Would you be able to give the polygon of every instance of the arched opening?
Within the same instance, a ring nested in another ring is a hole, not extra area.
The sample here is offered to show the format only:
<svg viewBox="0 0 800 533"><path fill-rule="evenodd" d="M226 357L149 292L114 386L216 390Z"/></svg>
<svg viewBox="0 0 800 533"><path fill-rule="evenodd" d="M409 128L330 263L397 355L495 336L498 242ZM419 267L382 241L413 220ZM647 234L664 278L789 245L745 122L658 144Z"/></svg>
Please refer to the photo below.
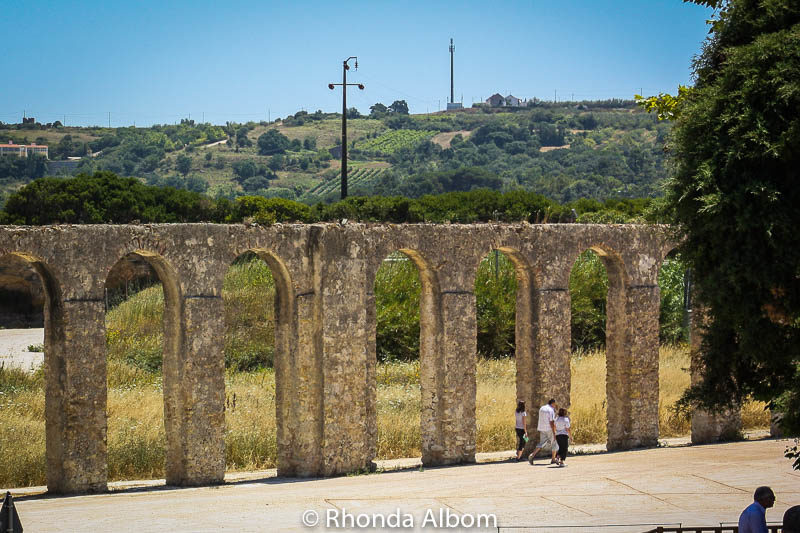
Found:
<svg viewBox="0 0 800 533"><path fill-rule="evenodd" d="M745 400L738 413L727 410L719 413L711 413L696 410L690 419L675 412L674 405L685 391L699 375L693 375L698 369L693 369L692 350L698 348L703 338L692 338L693 335L702 335L702 328L693 327L692 321L703 319L694 314L703 310L694 301L692 273L677 251L672 249L667 255L660 266L658 281L660 292L659 338L660 342L659 395L659 428L661 437L675 437L691 435L692 442L703 442L738 439L742 433L765 432L770 429L770 413L766 403L750 399Z"/></svg>
<svg viewBox="0 0 800 533"><path fill-rule="evenodd" d="M427 454L435 451L441 433L438 429L436 384L437 362L433 351L437 349L437 334L441 330L435 322L437 317L433 275L418 252L408 249L401 249L386 256L377 270L374 281L375 345L375 376L377 381L374 414L376 421L375 435L370 436L375 442L375 456L380 459L423 456L423 462L427 462Z"/></svg>
<svg viewBox="0 0 800 533"><path fill-rule="evenodd" d="M608 371L606 334L608 319L608 308L609 276L605 263L601 258L602 250L592 248L581 253L573 264L570 275L569 288L571 307L571 371L570 406L559 406L568 408L572 424L572 444L603 443L607 441L607 375Z"/></svg>
<svg viewBox="0 0 800 533"><path fill-rule="evenodd" d="M179 415L182 335L180 326L182 300L177 278L171 266L160 255L144 250L137 250L119 259L108 273L105 286L106 302L107 382L107 410L108 480L170 477L171 469L179 469L182 457Z"/></svg>
<svg viewBox="0 0 800 533"><path fill-rule="evenodd" d="M290 453L291 444L284 436L281 409L286 409L281 400L288 346L292 302L288 272L279 259L266 250L248 250L235 259L226 273L222 293L225 311L225 334L224 347L226 374L225 422L226 428L226 467L230 470L257 470L276 467L279 462L279 453Z"/></svg>
<svg viewBox="0 0 800 533"><path fill-rule="evenodd" d="M689 334L690 318L690 273L682 261L679 254L673 249L662 262L658 274L658 283L660 295L659 324L659 437L667 438L689 435L692 422L685 417L677 415L674 409L675 404L690 385L691 378L689 370L690 366Z"/></svg>
<svg viewBox="0 0 800 533"><path fill-rule="evenodd" d="M0 486L15 487L42 485L48 482L48 456L60 461L60 425L56 417L46 422L46 414L54 414L60 403L56 390L63 361L52 348L55 336L62 334L60 300L57 284L46 266L38 259L27 254L11 253L0 258L0 344L0 411Z"/></svg>
<svg viewBox="0 0 800 533"><path fill-rule="evenodd" d="M481 259L476 273L475 286L477 333L477 370L476 415L477 429L476 452L516 449L516 434L511 431L510 420L519 400L526 401L526 394L520 378L529 364L524 364L523 359L531 357L529 336L524 333L517 338L518 327L533 322L530 313L530 286L528 272L522 259L516 251L506 248L494 249ZM529 416L534 415L534 405L525 405Z"/></svg>

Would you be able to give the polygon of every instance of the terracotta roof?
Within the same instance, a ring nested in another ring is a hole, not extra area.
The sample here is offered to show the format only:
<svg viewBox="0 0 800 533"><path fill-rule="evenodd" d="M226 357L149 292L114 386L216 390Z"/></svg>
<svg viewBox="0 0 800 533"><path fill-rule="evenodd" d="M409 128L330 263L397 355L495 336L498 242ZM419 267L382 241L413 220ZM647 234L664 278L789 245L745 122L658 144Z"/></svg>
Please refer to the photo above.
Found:
<svg viewBox="0 0 800 533"><path fill-rule="evenodd" d="M49 146L45 145L40 145L32 144L28 145L16 144L11 143L13 144L0 144L0 147L26 148L46 148Z"/></svg>

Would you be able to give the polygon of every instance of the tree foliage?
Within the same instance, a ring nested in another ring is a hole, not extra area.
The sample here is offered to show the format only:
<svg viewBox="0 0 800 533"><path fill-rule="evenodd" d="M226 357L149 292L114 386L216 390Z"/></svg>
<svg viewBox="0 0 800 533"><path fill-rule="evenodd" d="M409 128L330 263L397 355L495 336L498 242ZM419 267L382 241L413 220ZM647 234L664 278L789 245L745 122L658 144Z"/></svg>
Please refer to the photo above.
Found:
<svg viewBox="0 0 800 533"><path fill-rule="evenodd" d="M102 171L91 175L82 175L72 178L44 178L36 180L10 196L0 217L0 222L7 224L27 224L31 225L61 223L92 224L100 223L163 222L195 222L218 219L217 207L212 200L198 193L166 187L148 186L133 178L121 178L109 172Z"/></svg>
<svg viewBox="0 0 800 533"><path fill-rule="evenodd" d="M186 176L191 169L192 161L191 157L184 154L180 154L176 159L176 168L182 175Z"/></svg>
<svg viewBox="0 0 800 533"><path fill-rule="evenodd" d="M681 254L694 270L699 299L706 308L709 319L702 348L703 380L688 393L683 402L713 409L737 404L750 395L770 403L770 408L783 414L783 425L788 432L800 432L800 251L795 235L800 224L800 148L800 5L794 0L731 0L722 4L701 55L694 62L696 86L683 95L675 124L672 150L676 165L675 175L668 181L662 215L672 222L682 243Z"/></svg>
<svg viewBox="0 0 800 533"><path fill-rule="evenodd" d="M393 113L405 115L409 115L409 109L407 104L405 100L396 100L389 106L389 110Z"/></svg>
<svg viewBox="0 0 800 533"><path fill-rule="evenodd" d="M257 141L259 154L264 155L271 155L279 153L283 153L289 148L290 142L288 138L275 129L271 129L259 136Z"/></svg>

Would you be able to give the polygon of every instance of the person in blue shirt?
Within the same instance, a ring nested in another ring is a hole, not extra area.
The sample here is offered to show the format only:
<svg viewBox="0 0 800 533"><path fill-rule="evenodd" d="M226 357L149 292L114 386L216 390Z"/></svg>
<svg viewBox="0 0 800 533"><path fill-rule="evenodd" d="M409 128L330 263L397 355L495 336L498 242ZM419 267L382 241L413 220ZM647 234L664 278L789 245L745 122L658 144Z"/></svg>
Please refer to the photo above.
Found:
<svg viewBox="0 0 800 533"><path fill-rule="evenodd" d="M740 515L738 525L739 529L739 533L768 533L765 514L767 509L773 506L775 502L775 496L771 488L766 486L761 486L756 489L754 495L754 502L746 508Z"/></svg>

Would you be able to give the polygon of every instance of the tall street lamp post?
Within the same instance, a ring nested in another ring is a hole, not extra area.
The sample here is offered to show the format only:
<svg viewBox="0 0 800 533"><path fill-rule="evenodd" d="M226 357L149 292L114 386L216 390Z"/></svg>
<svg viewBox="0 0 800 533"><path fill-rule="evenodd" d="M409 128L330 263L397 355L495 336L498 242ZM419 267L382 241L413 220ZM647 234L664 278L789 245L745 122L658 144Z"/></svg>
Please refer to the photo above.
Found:
<svg viewBox="0 0 800 533"><path fill-rule="evenodd" d="M357 56L352 56L343 61L343 80L341 84L333 83L328 84L329 89L333 90L337 86L341 85L343 89L342 120L341 162L341 199L345 199L347 196L347 115L346 90L347 86L357 86L361 91L365 88L363 84L347 83L346 75L349 68L348 62L353 58L355 61L354 69L358 70Z"/></svg>

